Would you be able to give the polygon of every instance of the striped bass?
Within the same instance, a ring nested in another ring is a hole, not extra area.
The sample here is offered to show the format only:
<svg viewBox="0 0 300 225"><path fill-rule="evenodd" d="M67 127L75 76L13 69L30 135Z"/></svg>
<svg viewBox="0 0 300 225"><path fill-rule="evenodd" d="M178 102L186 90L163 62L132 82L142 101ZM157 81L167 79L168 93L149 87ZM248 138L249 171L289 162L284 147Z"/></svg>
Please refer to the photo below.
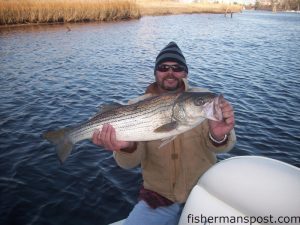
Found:
<svg viewBox="0 0 300 225"><path fill-rule="evenodd" d="M89 120L81 124L70 128L66 128L55 131L50 131L43 134L43 137L56 145L58 156L63 163L70 153L75 143L87 139L91 139L93 134L96 129L102 129L103 124L110 124L116 129L116 139L124 141L141 141L164 140L167 142L179 134L189 130L197 126L207 118L212 120L219 121L223 119L222 112L220 108L220 101L223 96L208 92L185 92L177 94L171 93L150 97L135 103L127 105L120 105L105 111L100 112Z"/></svg>

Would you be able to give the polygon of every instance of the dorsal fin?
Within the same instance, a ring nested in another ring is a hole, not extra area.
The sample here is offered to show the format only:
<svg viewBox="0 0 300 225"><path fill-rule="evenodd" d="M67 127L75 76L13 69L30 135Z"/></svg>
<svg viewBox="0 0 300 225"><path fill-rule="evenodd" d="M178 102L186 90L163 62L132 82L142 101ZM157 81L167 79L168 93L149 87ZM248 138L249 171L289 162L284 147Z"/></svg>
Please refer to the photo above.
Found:
<svg viewBox="0 0 300 225"><path fill-rule="evenodd" d="M112 110L121 106L123 105L119 103L113 103L111 104L104 104L99 106L98 108L98 112L89 118L89 120L90 120L96 117L105 112Z"/></svg>
<svg viewBox="0 0 300 225"><path fill-rule="evenodd" d="M205 88L197 87L189 87L188 80L185 78L182 79L184 83L186 93L187 92L210 92L209 89Z"/></svg>
<svg viewBox="0 0 300 225"><path fill-rule="evenodd" d="M104 104L98 107L99 108L99 112L97 114L109 111L119 107L123 105L119 103L113 103L111 104Z"/></svg>
<svg viewBox="0 0 300 225"><path fill-rule="evenodd" d="M192 87L194 88L190 88L186 91L189 92L210 92L209 89L205 88L197 87Z"/></svg>
<svg viewBox="0 0 300 225"><path fill-rule="evenodd" d="M148 94L145 94L141 96L139 96L135 98L129 100L128 103L130 105L138 102L144 100L153 96L151 93L146 93Z"/></svg>
<svg viewBox="0 0 300 225"><path fill-rule="evenodd" d="M182 80L184 84L185 91L188 91L189 89L188 79L186 78L182 78Z"/></svg>

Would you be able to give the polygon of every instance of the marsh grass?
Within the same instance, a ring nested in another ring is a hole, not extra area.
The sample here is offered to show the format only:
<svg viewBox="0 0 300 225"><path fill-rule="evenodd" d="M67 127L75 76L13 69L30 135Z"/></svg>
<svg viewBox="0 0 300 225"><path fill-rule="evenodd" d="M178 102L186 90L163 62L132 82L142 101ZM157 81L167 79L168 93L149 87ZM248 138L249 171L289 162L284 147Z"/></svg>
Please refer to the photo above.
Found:
<svg viewBox="0 0 300 225"><path fill-rule="evenodd" d="M185 3L169 0L0 0L0 25L27 24L39 23L76 22L103 21L112 21L132 19L137 19L144 15L161 15L187 13L214 13L237 12L241 10L241 6L236 5L205 3Z"/></svg>
<svg viewBox="0 0 300 225"><path fill-rule="evenodd" d="M197 3L185 3L176 1L168 0L138 0L137 2L140 8L142 15L160 15L175 14L179 14L186 13L184 14L201 13L233 13L242 11L242 6L238 5L218 3L211 3L207 2Z"/></svg>
<svg viewBox="0 0 300 225"><path fill-rule="evenodd" d="M39 23L71 22L105 21L110 21L130 19L140 18L140 12L136 2L129 0L113 0L115 1L103 0L53 0L49 1L45 0L0 0L0 24L3 25L16 24Z"/></svg>

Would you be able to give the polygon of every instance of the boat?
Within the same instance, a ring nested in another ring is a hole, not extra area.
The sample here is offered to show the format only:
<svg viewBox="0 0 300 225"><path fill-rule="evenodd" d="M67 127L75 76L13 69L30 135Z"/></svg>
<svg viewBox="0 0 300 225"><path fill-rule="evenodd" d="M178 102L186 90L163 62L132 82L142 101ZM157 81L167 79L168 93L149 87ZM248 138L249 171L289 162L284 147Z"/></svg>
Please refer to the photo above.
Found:
<svg viewBox="0 0 300 225"><path fill-rule="evenodd" d="M198 182L191 191L181 215L180 220L178 225L197 224L257 224L286 224L293 225L300 224L300 168L294 166L274 159L258 156L239 156L223 160L213 166L202 175ZM110 225L122 225L126 219L116 222Z"/></svg>

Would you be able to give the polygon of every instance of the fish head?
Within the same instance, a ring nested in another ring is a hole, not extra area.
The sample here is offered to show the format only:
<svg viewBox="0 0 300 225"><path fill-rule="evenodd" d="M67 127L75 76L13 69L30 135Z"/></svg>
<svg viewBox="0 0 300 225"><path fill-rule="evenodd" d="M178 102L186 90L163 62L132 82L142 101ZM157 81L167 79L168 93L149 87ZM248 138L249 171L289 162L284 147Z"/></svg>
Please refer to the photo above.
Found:
<svg viewBox="0 0 300 225"><path fill-rule="evenodd" d="M201 121L205 118L212 120L219 121L223 120L222 110L221 112L220 104L223 98L223 95L218 95L214 93L208 92L185 92L183 97L182 98L181 106L183 109L185 113L186 120L191 122L192 124L195 121L201 120Z"/></svg>

